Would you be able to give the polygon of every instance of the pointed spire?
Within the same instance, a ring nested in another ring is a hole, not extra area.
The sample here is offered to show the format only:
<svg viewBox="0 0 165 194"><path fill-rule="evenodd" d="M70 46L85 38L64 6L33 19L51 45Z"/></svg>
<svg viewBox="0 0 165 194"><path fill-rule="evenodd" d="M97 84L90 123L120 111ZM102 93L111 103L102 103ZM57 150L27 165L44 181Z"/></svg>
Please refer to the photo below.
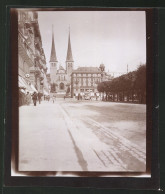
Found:
<svg viewBox="0 0 165 194"><path fill-rule="evenodd" d="M66 61L72 61L73 63L72 51L71 47L70 34L70 25L69 27L69 32L68 43L68 47L67 54Z"/></svg>
<svg viewBox="0 0 165 194"><path fill-rule="evenodd" d="M57 62L57 60L55 48L54 38L53 25L52 26L52 44L51 51L50 62Z"/></svg>

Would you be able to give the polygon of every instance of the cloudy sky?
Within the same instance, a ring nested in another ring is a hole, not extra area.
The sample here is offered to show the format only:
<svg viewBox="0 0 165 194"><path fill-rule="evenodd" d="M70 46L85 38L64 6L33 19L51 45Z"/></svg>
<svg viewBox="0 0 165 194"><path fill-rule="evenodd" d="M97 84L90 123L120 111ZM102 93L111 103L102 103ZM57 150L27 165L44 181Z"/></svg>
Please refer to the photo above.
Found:
<svg viewBox="0 0 165 194"><path fill-rule="evenodd" d="M60 64L65 68L65 63L67 51L69 28L70 25L71 43L74 62L74 67L76 68L80 66L95 66L99 67L101 63L105 64L106 71L113 72L119 72L123 73L127 72L127 63L128 65L128 70L131 71L137 68L140 63L146 63L146 34L145 11L39 11L38 13L40 30L42 39L43 47L46 56L47 66L49 67L50 54L51 50L52 34L52 24L54 27L54 35L57 59Z"/></svg>

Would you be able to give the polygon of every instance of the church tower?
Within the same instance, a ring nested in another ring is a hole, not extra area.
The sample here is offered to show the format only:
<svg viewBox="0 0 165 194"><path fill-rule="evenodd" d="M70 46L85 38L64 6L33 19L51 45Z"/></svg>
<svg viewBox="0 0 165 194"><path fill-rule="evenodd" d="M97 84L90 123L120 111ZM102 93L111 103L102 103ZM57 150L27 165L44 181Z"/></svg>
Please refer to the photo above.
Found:
<svg viewBox="0 0 165 194"><path fill-rule="evenodd" d="M56 81L57 67L58 61L57 60L55 48L54 38L53 25L52 27L52 45L51 49L50 62L49 60L50 66L50 73L51 83L55 83Z"/></svg>
<svg viewBox="0 0 165 194"><path fill-rule="evenodd" d="M74 63L72 55L71 43L70 38L70 28L69 30L68 43L68 47L66 61L66 70L69 77L70 77L71 74L73 70L73 67Z"/></svg>

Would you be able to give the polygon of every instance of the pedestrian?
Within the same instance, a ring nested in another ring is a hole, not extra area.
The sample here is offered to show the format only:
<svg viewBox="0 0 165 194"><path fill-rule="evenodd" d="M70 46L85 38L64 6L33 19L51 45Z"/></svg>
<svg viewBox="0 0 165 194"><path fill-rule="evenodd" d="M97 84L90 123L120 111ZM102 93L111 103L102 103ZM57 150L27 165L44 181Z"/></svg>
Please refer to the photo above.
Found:
<svg viewBox="0 0 165 194"><path fill-rule="evenodd" d="M37 93L35 91L32 96L32 99L33 101L35 107L37 103Z"/></svg>
<svg viewBox="0 0 165 194"><path fill-rule="evenodd" d="M31 101L31 96L29 92L27 92L26 97L26 104L29 105L30 105Z"/></svg>
<svg viewBox="0 0 165 194"><path fill-rule="evenodd" d="M55 95L53 95L52 98L53 104L55 100Z"/></svg>
<svg viewBox="0 0 165 194"><path fill-rule="evenodd" d="M64 101L66 97L64 94Z"/></svg>
<svg viewBox="0 0 165 194"><path fill-rule="evenodd" d="M50 98L49 94L48 97L48 103L50 99Z"/></svg>
<svg viewBox="0 0 165 194"><path fill-rule="evenodd" d="M38 96L39 105L41 102L41 97L42 95L39 91Z"/></svg>

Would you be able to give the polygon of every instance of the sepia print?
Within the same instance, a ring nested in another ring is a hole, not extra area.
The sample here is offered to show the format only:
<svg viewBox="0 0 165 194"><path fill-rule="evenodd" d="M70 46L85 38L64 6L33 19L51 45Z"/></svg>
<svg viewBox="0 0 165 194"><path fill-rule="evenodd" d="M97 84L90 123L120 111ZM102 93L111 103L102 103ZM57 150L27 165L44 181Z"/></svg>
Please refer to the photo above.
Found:
<svg viewBox="0 0 165 194"><path fill-rule="evenodd" d="M18 154L18 173L11 169L12 176L25 172L44 172L48 171L63 172L108 172L137 172L146 174L146 18L145 11L77 11L17 9L18 17L18 91L19 95Z"/></svg>

